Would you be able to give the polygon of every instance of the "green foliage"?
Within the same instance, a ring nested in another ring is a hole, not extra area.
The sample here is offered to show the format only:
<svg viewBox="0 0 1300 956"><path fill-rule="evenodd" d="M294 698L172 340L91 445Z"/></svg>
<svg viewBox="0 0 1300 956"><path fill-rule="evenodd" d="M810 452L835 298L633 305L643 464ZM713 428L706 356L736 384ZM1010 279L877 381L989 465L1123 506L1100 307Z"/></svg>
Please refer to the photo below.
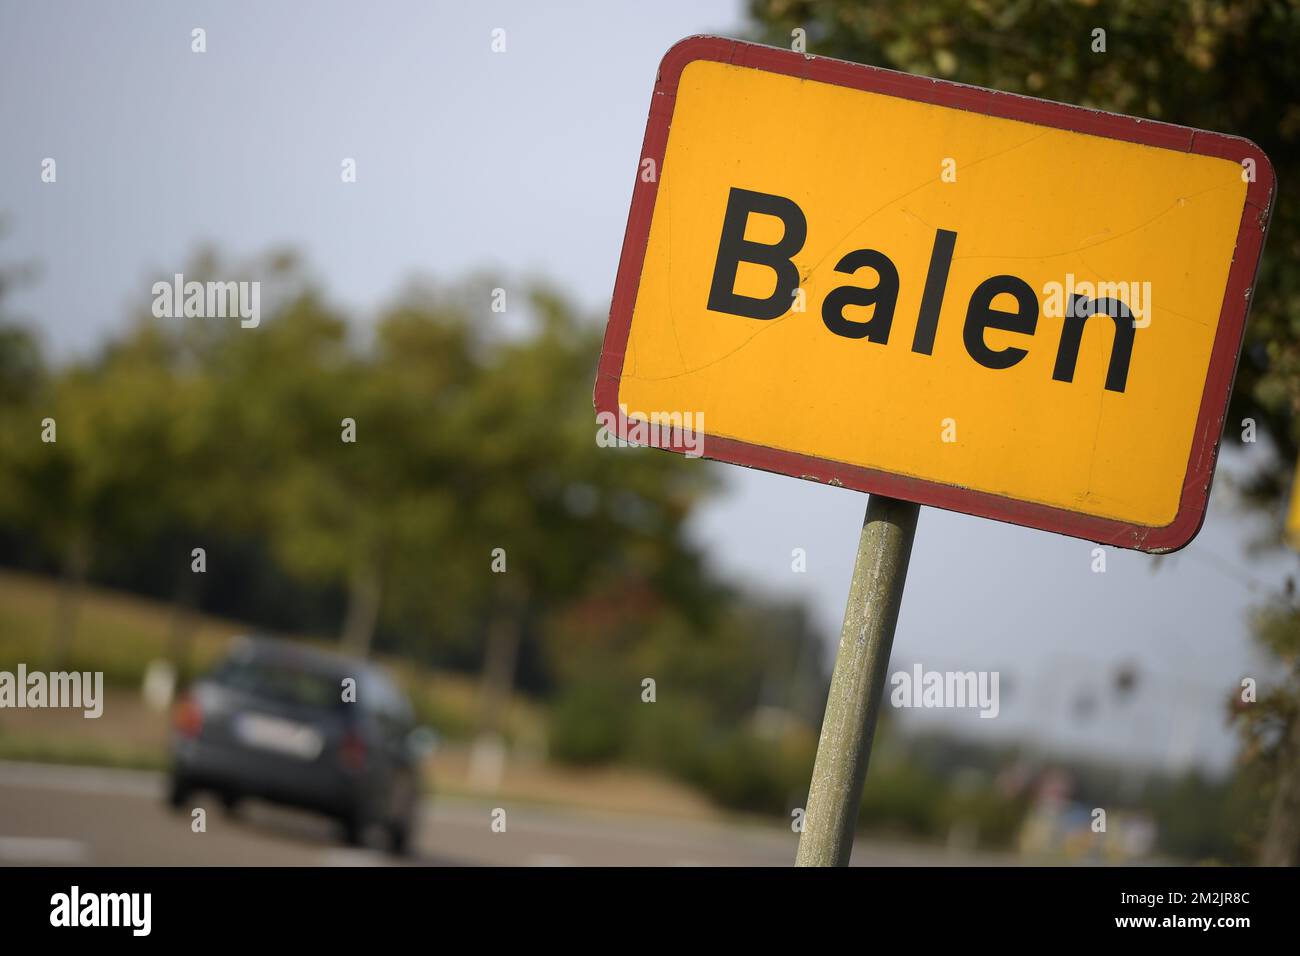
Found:
<svg viewBox="0 0 1300 956"><path fill-rule="evenodd" d="M702 740L688 753L690 764L685 777L698 785L723 806L765 813L775 817L788 816L792 808L803 802L798 795L805 792L812 770L815 750L811 738L794 745L779 746L747 730L719 734Z"/></svg>
<svg viewBox="0 0 1300 956"><path fill-rule="evenodd" d="M721 806L782 816L801 804L812 767L815 740L806 726L779 735L759 734L754 728L720 721L704 697L692 694L669 705L645 702L630 710L626 702L639 694L639 688L600 681L570 685L555 701L550 728L549 755L562 762L577 765L597 765L619 760L667 773L700 789Z"/></svg>
<svg viewBox="0 0 1300 956"><path fill-rule="evenodd" d="M878 832L892 832L910 836L937 839L943 834L944 802L947 785L943 779L911 762L901 762L886 766L873 766L864 789L859 815L859 827Z"/></svg>
<svg viewBox="0 0 1300 956"><path fill-rule="evenodd" d="M1249 848L1258 844L1263 830L1265 804L1260 801L1261 788L1267 785L1267 775L1261 767L1252 765L1227 780L1212 779L1194 772L1150 788L1145 802L1159 822L1158 844L1161 852L1175 858L1207 863L1236 864L1255 862Z"/></svg>
<svg viewBox="0 0 1300 956"><path fill-rule="evenodd" d="M1285 744L1290 730L1300 718L1300 610L1288 601L1278 599L1257 611L1254 622L1257 639L1272 660L1281 665L1277 671L1278 680L1261 680L1256 687L1256 700L1248 702L1241 699L1241 691L1237 691L1228 702L1228 713L1236 724L1243 743L1243 759L1258 776L1258 795L1267 801L1275 797L1275 783L1288 757ZM1294 760L1299 755L1291 754L1288 759Z"/></svg>
<svg viewBox="0 0 1300 956"><path fill-rule="evenodd" d="M567 687L560 692L553 702L548 742L550 756L561 762L574 765L598 765L610 763L622 756L628 745L631 710L626 702L633 698L626 691L620 694L618 688L606 683L583 683Z"/></svg>
<svg viewBox="0 0 1300 956"><path fill-rule="evenodd" d="M661 771L696 786L723 806L784 816L803 802L815 749L814 731L824 692L817 640L800 613L790 607L727 597L702 625L659 600L646 588L623 589L617 595L599 594L554 621L547 643L563 688L557 699L550 727L550 756L568 763L593 764L618 760ZM647 677L654 679L654 701L648 700Z"/></svg>
<svg viewBox="0 0 1300 956"><path fill-rule="evenodd" d="M697 698L680 706L645 705L637 714L633 740L629 749L629 760L664 771L699 788L721 806L788 819L793 808L804 806L817 742L811 729L802 725L777 733L763 732L747 722L729 724L710 717L707 701Z"/></svg>
<svg viewBox="0 0 1300 956"><path fill-rule="evenodd" d="M600 334L552 290L537 286L522 289L513 301L512 332L490 311L491 283L474 279L449 288L415 284L382 311L365 337L324 301L292 256L277 254L236 269L205 252L183 271L194 280L236 272L261 279L264 316L255 330L221 319L158 320L142 308L136 322L92 360L46 373L28 335L0 329L0 386L9 398L0 414L0 530L33 542L40 560L65 567L73 556L92 578L146 564L161 547L175 548L162 594L195 584L188 562L192 544L227 553L250 541L279 571L308 588L377 602L376 622L390 647L416 653L474 638L488 612L505 602L527 620L540 621L609 580L633 576L659 589L660 599L695 614L707 586L696 585L699 559L681 532L692 507L711 484L699 464L650 451L614 453L598 447L589 395ZM506 550L509 574L490 573L492 549ZM57 443L40 442L41 420L57 422ZM355 422L356 442L343 441L343 420ZM219 595L199 602L222 613Z"/></svg>

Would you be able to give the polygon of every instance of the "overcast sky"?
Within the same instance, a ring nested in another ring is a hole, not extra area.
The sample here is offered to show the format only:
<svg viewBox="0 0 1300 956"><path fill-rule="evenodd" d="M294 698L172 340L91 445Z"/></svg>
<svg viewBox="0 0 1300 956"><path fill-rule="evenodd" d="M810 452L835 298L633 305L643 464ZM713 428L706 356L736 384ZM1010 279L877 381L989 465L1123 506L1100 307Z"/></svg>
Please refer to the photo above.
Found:
<svg viewBox="0 0 1300 956"><path fill-rule="evenodd" d="M301 248L335 300L364 317L416 272L447 278L481 268L547 276L595 316L607 310L657 62L672 42L696 32L743 33L743 4L729 0L640 3L318 3L299 5L234 2L10 3L0 5L0 212L9 222L0 262L35 261L43 274L13 302L58 357L84 353L121 324L158 275L180 270L198 243L210 241L232 258L251 257L281 243ZM1219 482L1204 531L1186 551L1162 560L1108 548L1105 574L1091 571L1093 544L930 509L922 512L895 648L896 666L1002 672L1002 714L997 721L950 713L922 715L988 738L1040 733L1056 744L1175 764L1192 759L1223 767L1234 745L1222 719L1224 695L1244 676L1264 673L1249 641L1245 614L1294 567L1290 557L1248 564L1243 549L1248 525ZM762 589L805 598L831 639L836 638L866 496L714 463L699 463L725 476L730 491L702 513L695 529L723 573ZM1141 692L1131 705L1116 704L1108 684L1116 666L1137 665ZM358 182L341 185L340 162L355 157ZM40 182L41 161L56 158L57 184ZM207 53L191 53L193 28L206 29ZM506 29L506 53L490 51L492 29ZM794 547L807 551L807 573L790 570ZM1097 703L1091 719L1077 719L1090 697Z"/></svg>

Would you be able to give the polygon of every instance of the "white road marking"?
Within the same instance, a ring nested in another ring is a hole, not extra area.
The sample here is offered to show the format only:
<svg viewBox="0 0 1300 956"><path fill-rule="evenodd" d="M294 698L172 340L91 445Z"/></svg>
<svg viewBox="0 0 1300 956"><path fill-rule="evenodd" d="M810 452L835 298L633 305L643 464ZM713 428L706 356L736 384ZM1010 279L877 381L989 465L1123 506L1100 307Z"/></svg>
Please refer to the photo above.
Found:
<svg viewBox="0 0 1300 956"><path fill-rule="evenodd" d="M7 786L66 791L100 795L126 795L158 797L162 794L163 774L146 771L7 762L0 762L0 786Z"/></svg>
<svg viewBox="0 0 1300 956"><path fill-rule="evenodd" d="M76 864L86 862L89 856L86 845L82 841L58 838L47 838L0 836L0 862L21 863Z"/></svg>
<svg viewBox="0 0 1300 956"><path fill-rule="evenodd" d="M795 856L788 826L770 829L754 821L705 821L624 815L608 811L545 808L523 804L510 818L511 832L560 840L568 847L591 844L590 854L599 859L614 855L627 862L636 861L639 847L653 847L678 865L712 865L716 863L789 865ZM0 761L0 789L61 792L129 797L162 804L166 775L160 772ZM487 798L441 795L423 803L421 846L436 846L443 834L461 844L474 835L485 833ZM851 856L854 866L874 862L888 865L953 864L954 860L923 847L904 844L861 844ZM51 855L64 854L69 863L100 855L98 844L77 846L74 841L40 841L35 845L9 842L0 860L34 852L56 862ZM325 865L363 865L379 859L354 850L325 855ZM318 839L326 832L320 827L276 822L275 827L306 839ZM1019 862L1005 853L965 857L959 862L987 866ZM533 866L583 865L561 854L539 854ZM496 857L479 846L465 846L455 854L464 862ZM262 819L254 807L253 819Z"/></svg>
<svg viewBox="0 0 1300 956"><path fill-rule="evenodd" d="M365 867L382 865L387 862L380 854L372 850L348 848L330 850L321 854L318 861L320 866L339 867Z"/></svg>
<svg viewBox="0 0 1300 956"><path fill-rule="evenodd" d="M660 820L621 819L616 815L593 813L591 819L573 818L571 814L526 811L511 820L511 825L535 834L564 838L599 836L607 827L618 828L621 841L650 846L661 846L672 843L694 848L701 843L730 836L729 828L703 822L670 823ZM118 795L162 799L165 774L153 771L84 767L0 761L0 786L22 787L99 795ZM424 805L426 824L478 825L484 812L478 803L443 798ZM767 834L754 833L761 840Z"/></svg>

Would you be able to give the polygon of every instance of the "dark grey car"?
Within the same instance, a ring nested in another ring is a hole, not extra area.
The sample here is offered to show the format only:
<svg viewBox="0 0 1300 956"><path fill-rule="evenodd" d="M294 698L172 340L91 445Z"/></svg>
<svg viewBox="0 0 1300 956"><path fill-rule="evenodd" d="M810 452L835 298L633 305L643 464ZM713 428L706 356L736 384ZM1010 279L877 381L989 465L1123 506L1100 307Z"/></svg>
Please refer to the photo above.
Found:
<svg viewBox="0 0 1300 956"><path fill-rule="evenodd" d="M170 803L183 808L195 790L214 791L229 809L248 796L326 813L340 820L348 843L361 844L374 824L384 827L391 849L399 853L407 850L419 798L421 753L409 701L380 669L365 661L276 640L244 638L212 672L195 682L178 704L173 727ZM345 699L345 688L355 686L354 700Z"/></svg>

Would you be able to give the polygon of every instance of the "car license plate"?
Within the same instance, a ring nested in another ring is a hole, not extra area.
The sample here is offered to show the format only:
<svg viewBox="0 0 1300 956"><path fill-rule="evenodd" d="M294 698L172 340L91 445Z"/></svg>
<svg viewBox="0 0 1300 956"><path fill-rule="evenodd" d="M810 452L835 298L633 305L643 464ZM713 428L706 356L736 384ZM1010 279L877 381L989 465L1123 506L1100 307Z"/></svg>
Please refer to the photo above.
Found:
<svg viewBox="0 0 1300 956"><path fill-rule="evenodd" d="M236 723L236 734L241 741L250 746L296 757L305 760L315 759L321 751L323 742L320 734L310 726L276 717L257 714L246 714L239 717Z"/></svg>

